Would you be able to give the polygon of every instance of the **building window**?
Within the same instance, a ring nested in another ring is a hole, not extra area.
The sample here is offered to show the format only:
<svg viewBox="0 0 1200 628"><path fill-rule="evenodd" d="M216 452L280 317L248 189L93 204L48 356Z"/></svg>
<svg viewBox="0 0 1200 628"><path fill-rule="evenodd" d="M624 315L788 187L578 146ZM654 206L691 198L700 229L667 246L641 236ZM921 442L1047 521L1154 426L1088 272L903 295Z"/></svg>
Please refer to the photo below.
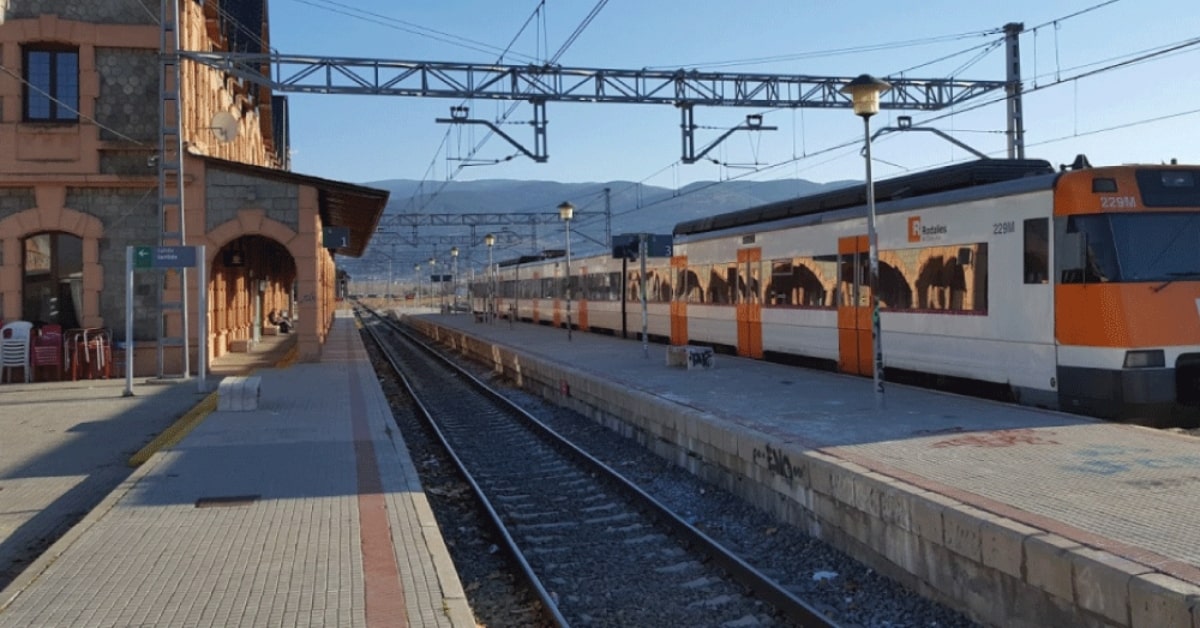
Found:
<svg viewBox="0 0 1200 628"><path fill-rule="evenodd" d="M39 46L24 48L24 77L25 83L24 114L26 122L77 122L79 118L79 54L77 49L51 46Z"/></svg>

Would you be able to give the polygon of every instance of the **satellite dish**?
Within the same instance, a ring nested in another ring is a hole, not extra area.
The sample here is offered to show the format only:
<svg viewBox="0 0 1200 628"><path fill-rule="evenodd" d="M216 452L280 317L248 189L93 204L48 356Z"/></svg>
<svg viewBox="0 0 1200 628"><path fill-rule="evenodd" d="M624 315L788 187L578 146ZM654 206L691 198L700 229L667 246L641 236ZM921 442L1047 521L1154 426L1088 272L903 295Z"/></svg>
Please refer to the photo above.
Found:
<svg viewBox="0 0 1200 628"><path fill-rule="evenodd" d="M213 117L211 123L211 128L222 143L227 143L237 138L239 127L237 119L231 114L224 111L219 111Z"/></svg>

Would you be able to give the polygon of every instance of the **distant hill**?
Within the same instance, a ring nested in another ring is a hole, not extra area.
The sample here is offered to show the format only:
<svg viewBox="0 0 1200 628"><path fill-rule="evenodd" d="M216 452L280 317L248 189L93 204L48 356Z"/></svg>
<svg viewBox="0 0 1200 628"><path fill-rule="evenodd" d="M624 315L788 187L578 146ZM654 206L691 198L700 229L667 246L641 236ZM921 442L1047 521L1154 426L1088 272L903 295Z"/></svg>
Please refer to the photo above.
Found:
<svg viewBox="0 0 1200 628"><path fill-rule="evenodd" d="M602 214L605 206L604 189L609 188L612 213L612 233L671 233L675 225L680 222L747 208L856 184L861 182L845 181L823 184L801 179L762 181L697 182L676 190L624 181L600 183L570 183L502 179L421 183L413 180L392 179L365 183L369 187L390 190L391 197L384 215L399 214L541 212L553 213L563 200L571 201L579 212ZM574 222L573 230L581 234L580 240L573 239L574 252L581 255L598 252L599 245L588 242L603 240L605 220L597 215ZM386 256L380 255L382 238L376 238L362 259L339 258L339 264L354 276L361 276L387 267ZM542 241L497 255L523 254L546 248L562 248L561 233L540 233ZM418 235L462 235L462 226L424 229ZM432 245L418 252L406 246L405 259L421 259L431 253ZM411 273L411 261L404 268Z"/></svg>

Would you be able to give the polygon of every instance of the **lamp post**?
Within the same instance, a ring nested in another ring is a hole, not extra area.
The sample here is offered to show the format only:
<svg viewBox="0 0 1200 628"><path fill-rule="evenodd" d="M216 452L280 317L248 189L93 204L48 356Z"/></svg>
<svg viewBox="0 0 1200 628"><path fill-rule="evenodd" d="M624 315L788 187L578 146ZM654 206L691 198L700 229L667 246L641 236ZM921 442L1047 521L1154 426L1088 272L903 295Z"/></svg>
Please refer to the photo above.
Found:
<svg viewBox="0 0 1200 628"><path fill-rule="evenodd" d="M570 222L573 218L574 206L568 202L565 201L558 206L559 215L565 224L566 240L566 246L565 250L566 258L565 270L566 274L565 284L566 304L566 321L569 342L572 338L571 299L570 281L571 281L570 261L571 257L570 248Z"/></svg>
<svg viewBox="0 0 1200 628"><path fill-rule="evenodd" d="M869 267L870 273L869 282L872 304L872 340L874 353L873 366L874 393L877 411L884 408L883 356L881 344L881 331L879 297L879 267L874 186L872 171L870 117L879 111L880 95L891 88L890 84L867 74L862 74L842 88L841 92L850 94L854 113L863 118L865 137L866 184L868 212Z"/></svg>
<svg viewBox="0 0 1200 628"><path fill-rule="evenodd" d="M494 281L495 277L493 267L493 247L495 243L495 236L490 233L485 235L484 239L488 252L488 268L487 279L488 283L486 313L489 322L494 322L495 313L495 290Z"/></svg>
<svg viewBox="0 0 1200 628"><path fill-rule="evenodd" d="M421 301L421 286L422 282L420 274L421 266L420 264L415 264L413 268L414 268L414 273L416 276L416 296L415 307L419 308Z"/></svg>
<svg viewBox="0 0 1200 628"><path fill-rule="evenodd" d="M457 313L457 302L458 298L457 291L458 276L457 265L459 250L457 246L453 246L450 250L452 258L452 301L451 308L453 313Z"/></svg>
<svg viewBox="0 0 1200 628"><path fill-rule="evenodd" d="M428 263L430 268L431 278L431 292L434 291L435 276L438 280L439 285L438 294L439 311L444 309L444 286L442 286L440 281L441 277L436 274L436 266L437 262L435 257L431 257Z"/></svg>

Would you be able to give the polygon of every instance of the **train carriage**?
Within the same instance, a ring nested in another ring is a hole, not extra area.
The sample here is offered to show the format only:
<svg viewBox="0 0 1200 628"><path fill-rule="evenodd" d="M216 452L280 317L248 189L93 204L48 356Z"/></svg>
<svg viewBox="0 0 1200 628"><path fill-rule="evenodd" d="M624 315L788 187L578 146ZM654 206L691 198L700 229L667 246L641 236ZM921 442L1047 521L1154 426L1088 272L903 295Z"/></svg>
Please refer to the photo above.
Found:
<svg viewBox="0 0 1200 628"><path fill-rule="evenodd" d="M887 371L900 371L993 384L1023 403L1145 422L1195 423L1200 405L1200 202L1200 169L1176 166L1126 166L1054 172L1046 161L984 160L879 183L877 215L881 341ZM873 371L866 207L859 191L844 190L677 225L675 264L685 279L699 282L675 309L676 342L714 342L733 345L741 356L819 360L844 372L870 375ZM713 285L731 286L729 304L703 300Z"/></svg>
<svg viewBox="0 0 1200 628"><path fill-rule="evenodd" d="M486 278L479 278L471 287L474 311L481 313L495 311L499 317L558 327L566 326L566 287L563 282L565 254L552 250L534 255L528 255L497 264L495 283L490 293ZM630 337L639 334L642 328L641 285L640 265L605 254L574 257L571 262L572 279L570 285L573 329ZM655 259L648 262L646 277L647 320L652 340L666 342L673 291L670 282L672 275L668 259Z"/></svg>
<svg viewBox="0 0 1200 628"><path fill-rule="evenodd" d="M1200 168L1174 165L1054 168L1043 160L980 160L876 183L881 345L887 377L922 377L933 383L963 383L1027 404L1154 424L1200 424ZM872 310L865 189L853 187L682 223L674 229L674 258L650 260L646 280L649 337L677 344L703 344L743 356L812 365L870 377L873 371ZM642 329L639 268L607 254L572 260L573 327L633 336ZM497 311L526 321L565 326L564 260L554 254L522 258L500 268L494 289ZM486 286L475 286L476 309L486 310Z"/></svg>

